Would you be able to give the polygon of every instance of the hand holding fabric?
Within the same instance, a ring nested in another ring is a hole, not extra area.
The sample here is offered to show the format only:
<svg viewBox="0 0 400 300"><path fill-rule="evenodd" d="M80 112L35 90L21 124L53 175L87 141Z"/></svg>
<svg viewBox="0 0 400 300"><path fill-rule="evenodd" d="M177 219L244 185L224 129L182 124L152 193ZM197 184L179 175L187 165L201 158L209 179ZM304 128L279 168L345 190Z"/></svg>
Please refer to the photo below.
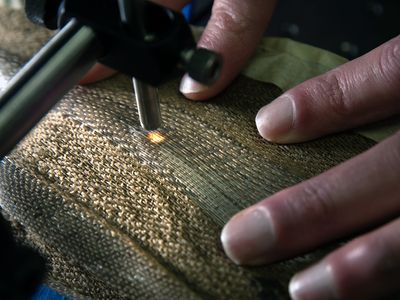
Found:
<svg viewBox="0 0 400 300"><path fill-rule="evenodd" d="M309 250L327 242L367 228L371 229L327 256L314 266L294 276L290 284L290 292L293 299L367 299L381 297L399 289L398 281L400 277L400 183L400 132L366 152L316 177L284 190L239 213L228 222L220 236L227 255L238 264L257 265L284 259ZM256 121L259 132L267 140L279 143L292 143L301 142L384 118L400 112L400 35L392 40L363 56L323 75L307 81L288 91L269 105L261 109L257 116Z"/></svg>

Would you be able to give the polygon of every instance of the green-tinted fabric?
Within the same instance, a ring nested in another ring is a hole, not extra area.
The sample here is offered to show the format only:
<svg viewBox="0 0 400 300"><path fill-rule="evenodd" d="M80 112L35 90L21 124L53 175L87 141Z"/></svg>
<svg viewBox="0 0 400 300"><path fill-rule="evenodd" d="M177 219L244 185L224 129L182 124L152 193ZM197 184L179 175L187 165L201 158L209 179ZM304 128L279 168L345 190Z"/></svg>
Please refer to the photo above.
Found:
<svg viewBox="0 0 400 300"><path fill-rule="evenodd" d="M285 38L278 38L271 37L263 39L255 55L251 60L248 66L243 72L246 76L254 79L275 84L285 91L308 79L324 73L346 62L346 59L327 51L322 50L318 48L304 44Z"/></svg>
<svg viewBox="0 0 400 300"><path fill-rule="evenodd" d="M22 7L22 5L23 1L21 0L0 0L0 6L5 6L14 8L18 8L18 9Z"/></svg>

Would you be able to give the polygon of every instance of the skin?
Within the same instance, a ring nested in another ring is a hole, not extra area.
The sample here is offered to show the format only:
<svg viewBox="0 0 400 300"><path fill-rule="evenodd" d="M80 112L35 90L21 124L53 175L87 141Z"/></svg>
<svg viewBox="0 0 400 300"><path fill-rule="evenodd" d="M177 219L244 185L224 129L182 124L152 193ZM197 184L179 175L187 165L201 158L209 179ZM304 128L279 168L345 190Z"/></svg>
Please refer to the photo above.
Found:
<svg viewBox="0 0 400 300"><path fill-rule="evenodd" d="M293 277L289 288L292 299L376 299L399 290L400 266L400 132L362 154L316 177L284 190L235 215L224 227L221 238L226 253L234 262L244 265L255 265L269 263L294 256L344 236L364 230L358 237L328 255L315 265ZM400 35L365 55L325 74L307 81L288 91L269 105L261 109L256 119L258 130L263 137L271 142L282 143L302 142L385 118L400 113ZM225 64L220 81L210 87L201 86L184 77L181 90L189 99L196 100L207 99L221 92L238 74L253 53L270 19L275 2L264 0L215 0L212 16L198 45L223 54ZM159 0L160 4L179 10L189 1ZM111 74L109 70L100 69L91 73L86 82L100 79Z"/></svg>

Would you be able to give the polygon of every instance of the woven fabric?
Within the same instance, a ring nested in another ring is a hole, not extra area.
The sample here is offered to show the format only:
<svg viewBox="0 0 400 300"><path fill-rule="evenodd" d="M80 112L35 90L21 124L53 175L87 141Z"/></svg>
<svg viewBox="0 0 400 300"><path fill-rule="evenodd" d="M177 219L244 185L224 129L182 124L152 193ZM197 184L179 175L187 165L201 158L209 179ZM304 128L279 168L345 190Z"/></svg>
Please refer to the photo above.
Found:
<svg viewBox="0 0 400 300"><path fill-rule="evenodd" d="M241 77L223 94L212 101L203 103L186 101L178 92L178 80L172 80L160 88L161 106L164 124L161 132L166 140L159 143L152 143L139 125L130 80L122 75L87 87L77 87L64 98L2 163L0 169L0 203L3 211L13 223L20 240L35 247L48 258L50 273L48 279L51 285L76 298L106 299L284 299L288 297L286 289L290 276L325 253L324 249L292 260L260 268L245 268L236 266L225 257L219 241L221 227L234 213L280 190L317 174L371 147L373 142L356 134L346 133L299 145L281 146L268 143L258 135L254 123L254 117L258 109L280 94L280 89L272 85ZM27 24L19 14L13 13L14 22L4 22L10 15L10 11L0 10L0 76L5 83L16 70L18 61L27 57L27 52L18 36L24 36L32 41L31 46L48 34Z"/></svg>

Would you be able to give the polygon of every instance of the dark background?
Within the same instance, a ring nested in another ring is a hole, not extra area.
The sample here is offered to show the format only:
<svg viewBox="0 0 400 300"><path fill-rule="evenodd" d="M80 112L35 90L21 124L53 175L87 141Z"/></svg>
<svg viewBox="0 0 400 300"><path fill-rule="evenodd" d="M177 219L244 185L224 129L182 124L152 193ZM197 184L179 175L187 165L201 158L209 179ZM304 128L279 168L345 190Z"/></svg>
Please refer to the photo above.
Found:
<svg viewBox="0 0 400 300"><path fill-rule="evenodd" d="M400 14L400 0L334 0L306 0L302 1L296 0L279 0L266 34L265 35L287 37L331 51L350 59L360 56L399 34L400 30L399 22ZM212 0L198 0L194 2L191 19L193 24L200 25L205 25L209 17L212 4Z"/></svg>

